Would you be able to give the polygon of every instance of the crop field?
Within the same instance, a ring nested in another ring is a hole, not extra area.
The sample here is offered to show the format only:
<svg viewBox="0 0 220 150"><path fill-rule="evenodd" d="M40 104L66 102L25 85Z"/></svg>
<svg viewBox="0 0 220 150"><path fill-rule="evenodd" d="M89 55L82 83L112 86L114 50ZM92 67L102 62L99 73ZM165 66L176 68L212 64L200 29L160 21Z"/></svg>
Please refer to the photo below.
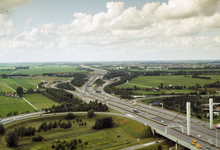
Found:
<svg viewBox="0 0 220 150"><path fill-rule="evenodd" d="M31 67L28 69L17 69L20 70L16 73L28 74L31 75L35 74L50 73L54 73L69 72L87 72L84 70L76 70L77 67L65 66L49 66L47 67Z"/></svg>
<svg viewBox="0 0 220 150"><path fill-rule="evenodd" d="M43 136L45 139L45 141L39 142L33 142L31 137L26 137L20 138L18 144L27 145L22 148L24 150L35 150L37 149L52 150L51 146L53 144L57 146L58 145L53 143L56 139L61 141L65 140L68 142L74 139L81 139L83 143L88 140L88 145L83 147L84 150L89 150L93 149L93 145L96 145L95 149L105 149L112 150L124 148L125 140L127 138L126 146L129 147L134 145L146 143L151 142L157 140L153 137L149 138L146 138L147 127L137 122L123 117L113 116L113 121L114 119L115 124L113 128L98 130L94 130L90 128L95 124L95 119L99 117L104 117L104 115L96 115L92 118L85 119L85 115L76 115L76 118L71 120L71 122L77 118L82 119L82 122L86 122L87 126L79 126L78 122L73 123L71 129L63 129L59 127L57 128L46 131L41 131L40 133L36 132L34 136ZM61 118L63 123L68 121L64 119L64 116L57 115L55 116L44 116L32 119L23 120L22 122L14 122L10 124L5 126L6 128L6 135L9 130L15 129L13 128L18 127L22 125L26 127L32 126L38 129L41 123L45 122L49 123L50 122L59 121ZM6 137L4 135L0 137L0 147L5 147L5 142L2 140ZM81 150L81 147L77 146L77 150ZM139 142L137 142L137 138L141 138ZM121 137L116 137L118 133ZM8 150L12 150L12 148L8 148Z"/></svg>
<svg viewBox="0 0 220 150"><path fill-rule="evenodd" d="M157 71L162 71L163 70L164 71L171 72L186 71L220 71L220 69L196 69L182 70L173 70L161 69L162 70L157 69L159 70L155 69L142 70L134 69L130 69L127 71L132 71L143 72L147 72L152 71L150 72Z"/></svg>
<svg viewBox="0 0 220 150"><path fill-rule="evenodd" d="M2 79L0 80L4 82L16 91L17 87L21 86L25 90L30 88L35 89L37 88L35 85L31 84L30 83L26 81L21 78L10 78L6 79Z"/></svg>
<svg viewBox="0 0 220 150"><path fill-rule="evenodd" d="M129 82L127 84L123 84L116 87L132 87L135 85L138 87L142 88L153 87L158 87L162 82L163 84L163 86L174 85L172 86L177 85L181 86L184 85L188 88L190 86L194 86L197 84L201 84L199 85L203 86L206 84L215 83L213 82L220 81L220 75L200 75L206 77L211 77L211 79L209 80L205 79L193 78L184 77L184 75L176 75L174 76L140 76L136 78L134 78Z"/></svg>
<svg viewBox="0 0 220 150"><path fill-rule="evenodd" d="M0 82L0 92L13 92L13 90L6 85L6 84L1 81Z"/></svg>
<svg viewBox="0 0 220 150"><path fill-rule="evenodd" d="M45 97L40 94L26 94L25 93L24 98L27 100L39 110L42 110L42 108L46 108L51 107L54 105L59 105L59 103L57 103Z"/></svg>
<svg viewBox="0 0 220 150"><path fill-rule="evenodd" d="M8 97L4 96L0 96L0 114L3 118L4 117L11 111L11 112L18 111L19 113L24 112L29 110L30 112L34 112L35 109L31 106L25 101L23 99Z"/></svg>
<svg viewBox="0 0 220 150"><path fill-rule="evenodd" d="M35 84L39 83L38 84L45 81L45 82L50 83L52 83L56 81L65 81L68 79L66 78L60 77L56 77L42 76L38 76L34 77L24 77L23 79L27 81L28 82L30 82ZM33 80L36 80L36 82L31 81Z"/></svg>

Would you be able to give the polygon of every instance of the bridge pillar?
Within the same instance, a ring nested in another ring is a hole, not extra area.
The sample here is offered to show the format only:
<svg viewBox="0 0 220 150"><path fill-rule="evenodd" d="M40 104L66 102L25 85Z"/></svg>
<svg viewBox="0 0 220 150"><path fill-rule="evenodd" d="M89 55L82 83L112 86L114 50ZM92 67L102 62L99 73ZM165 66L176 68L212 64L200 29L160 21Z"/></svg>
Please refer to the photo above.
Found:
<svg viewBox="0 0 220 150"><path fill-rule="evenodd" d="M152 128L151 128L153 136L155 136L155 130Z"/></svg>
<svg viewBox="0 0 220 150"><path fill-rule="evenodd" d="M186 105L187 113L187 134L189 137L190 133L190 102L185 103L188 105Z"/></svg>
<svg viewBox="0 0 220 150"><path fill-rule="evenodd" d="M177 143L175 145L175 150L185 150L187 149L183 146Z"/></svg>
<svg viewBox="0 0 220 150"><path fill-rule="evenodd" d="M210 129L213 129L213 99L211 98L209 98L209 110L210 124Z"/></svg>

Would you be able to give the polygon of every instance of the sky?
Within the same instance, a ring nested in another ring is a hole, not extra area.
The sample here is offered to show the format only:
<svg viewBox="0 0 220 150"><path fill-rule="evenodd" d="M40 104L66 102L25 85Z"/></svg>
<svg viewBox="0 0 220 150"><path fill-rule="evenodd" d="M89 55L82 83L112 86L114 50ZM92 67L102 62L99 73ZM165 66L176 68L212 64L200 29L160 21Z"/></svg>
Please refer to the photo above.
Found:
<svg viewBox="0 0 220 150"><path fill-rule="evenodd" d="M220 56L220 0L123 0L119 1L95 0L0 0L0 62L35 62L98 61L131 61L176 60L219 60Z"/></svg>

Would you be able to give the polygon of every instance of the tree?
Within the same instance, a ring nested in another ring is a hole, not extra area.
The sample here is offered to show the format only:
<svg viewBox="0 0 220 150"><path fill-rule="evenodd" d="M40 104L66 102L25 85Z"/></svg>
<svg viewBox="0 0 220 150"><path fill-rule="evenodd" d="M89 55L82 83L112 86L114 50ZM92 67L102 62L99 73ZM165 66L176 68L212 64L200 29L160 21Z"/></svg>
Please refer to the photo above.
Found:
<svg viewBox="0 0 220 150"><path fill-rule="evenodd" d="M57 128L57 122L55 121L52 127L53 128Z"/></svg>
<svg viewBox="0 0 220 150"><path fill-rule="evenodd" d="M88 145L88 144L87 140L84 144L84 145Z"/></svg>
<svg viewBox="0 0 220 150"><path fill-rule="evenodd" d="M16 91L20 98L21 96L22 98L23 92L23 88L21 87L17 87Z"/></svg>
<svg viewBox="0 0 220 150"><path fill-rule="evenodd" d="M5 132L5 128L4 128L3 124L0 123L0 134L2 134L2 136Z"/></svg>
<svg viewBox="0 0 220 150"><path fill-rule="evenodd" d="M18 142L19 138L16 132L14 131L8 131L10 132L6 135L5 140L6 141L8 146L13 147L14 147L18 146Z"/></svg>
<svg viewBox="0 0 220 150"><path fill-rule="evenodd" d="M94 116L94 110L90 110L86 113L88 114L88 118L90 118Z"/></svg>
<svg viewBox="0 0 220 150"><path fill-rule="evenodd" d="M48 130L52 130L51 129L53 125L51 121L48 126Z"/></svg>
<svg viewBox="0 0 220 150"><path fill-rule="evenodd" d="M160 144L157 149L158 150L162 150L162 148Z"/></svg>
<svg viewBox="0 0 220 150"><path fill-rule="evenodd" d="M55 147L54 143L51 148L54 149Z"/></svg>
<svg viewBox="0 0 220 150"><path fill-rule="evenodd" d="M84 125L86 126L87 125L85 121Z"/></svg>
<svg viewBox="0 0 220 150"><path fill-rule="evenodd" d="M30 89L27 89L27 94L34 94L34 90L32 88L28 88Z"/></svg>
<svg viewBox="0 0 220 150"><path fill-rule="evenodd" d="M82 143L82 140L80 139L78 139L78 143Z"/></svg>

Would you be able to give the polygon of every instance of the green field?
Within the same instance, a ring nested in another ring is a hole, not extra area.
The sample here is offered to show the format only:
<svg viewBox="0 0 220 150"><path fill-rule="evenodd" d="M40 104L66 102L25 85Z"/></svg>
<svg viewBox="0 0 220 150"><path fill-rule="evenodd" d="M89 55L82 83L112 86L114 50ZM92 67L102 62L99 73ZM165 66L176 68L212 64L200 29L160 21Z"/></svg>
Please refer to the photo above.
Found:
<svg viewBox="0 0 220 150"><path fill-rule="evenodd" d="M35 109L31 106L25 101L23 99L8 97L4 96L0 96L0 114L3 118L4 117L10 112L18 111L19 115L22 112L24 112L29 110L30 112L34 112Z"/></svg>
<svg viewBox="0 0 220 150"><path fill-rule="evenodd" d="M184 75L176 75L174 76L140 76L136 78L133 78L129 83L120 85L116 87L132 87L135 85L138 87L142 88L153 87L158 87L162 82L163 84L163 86L174 85L172 86L177 85L181 86L183 85L187 86L188 89L188 86L195 86L197 83L201 85L202 86L206 84L213 83L217 81L220 81L220 75L200 75L206 77L211 77L211 79L210 80L204 79L192 78L184 77Z"/></svg>
<svg viewBox="0 0 220 150"><path fill-rule="evenodd" d="M220 81L220 75L202 75L200 76L207 77L211 77L211 79L207 80L208 79L190 78L186 77L183 75L174 75L172 76L141 76L134 78L126 84L122 84L118 86L117 87L117 88L126 87L134 87L135 84L138 88L147 88L154 87L158 88L159 87L161 83L163 83L163 87L170 85L175 86L175 85L182 86L186 85L186 89L182 89L180 90L174 89L170 90L160 89L160 92L144 91L133 91L137 93L148 94L152 94L165 92L167 94L171 94L172 92L177 93L186 93L195 92L197 91L192 89L188 89L189 87L190 86L194 86L197 84L203 86L206 84L215 83L213 82Z"/></svg>
<svg viewBox="0 0 220 150"><path fill-rule="evenodd" d="M48 66L46 67L31 67L28 69L17 69L20 70L16 73L28 74L31 75L35 74L50 73L54 73L69 72L87 72L84 70L76 70L77 67L65 66Z"/></svg>
<svg viewBox="0 0 220 150"><path fill-rule="evenodd" d="M37 86L36 86L32 84L31 84L25 80L24 80L21 78L9 78L5 79L2 79L0 80L4 82L16 91L17 87L21 86L21 88L22 86L24 90L31 88L33 89L37 89Z"/></svg>
<svg viewBox="0 0 220 150"><path fill-rule="evenodd" d="M42 110L42 108L46 108L51 107L54 105L59 105L59 103L57 103L45 97L40 94L26 94L25 93L24 98L27 100L39 110Z"/></svg>
<svg viewBox="0 0 220 150"><path fill-rule="evenodd" d="M19 145L26 145L21 149L26 150L34 150L38 149L45 150L52 150L51 147L55 140L62 140L60 141L66 140L67 142L74 139L81 139L83 143L88 140L88 145L83 147L83 149L88 150L93 149L93 145L96 145L95 149L104 149L113 150L123 148L125 143L125 139L127 139L126 146L127 147L135 145L140 144L151 142L157 140L154 138L145 138L147 127L135 121L126 118L113 116L113 119L115 123L114 127L109 129L96 130L90 129L94 125L96 117L103 117L102 115L98 115L91 118L85 119L85 115L76 115L76 117L82 119L82 121L87 123L87 126L81 126L77 123L72 124L72 127L69 129L56 128L51 130L46 131L41 131L40 133L36 132L35 136L42 135L46 140L42 142L32 142L32 137L24 137L19 139ZM48 116L39 118L39 117L34 119L24 120L21 122L15 122L5 126L6 128L6 135L9 130L15 129L13 128L17 127L24 125L23 126L27 127L32 126L38 129L38 128L42 122L46 121L47 123L57 121L60 119L65 122L68 122L64 118L64 116L56 116L57 117L52 116ZM4 136L0 136L0 147L5 147ZM76 150L82 150L78 145ZM139 142L137 142L137 138L141 138ZM116 137L118 133L121 137ZM12 150L14 148L8 148L8 150Z"/></svg>
<svg viewBox="0 0 220 150"><path fill-rule="evenodd" d="M193 71L220 71L220 69L196 69L182 70L169 70L165 69L161 70L153 69L144 70L132 69L127 70L130 71L143 72L147 72L152 71L150 72L159 71L173 72L184 71L190 71L188 72Z"/></svg>
<svg viewBox="0 0 220 150"><path fill-rule="evenodd" d="M0 82L0 92L13 92L11 93L15 92L4 83L1 81Z"/></svg>

